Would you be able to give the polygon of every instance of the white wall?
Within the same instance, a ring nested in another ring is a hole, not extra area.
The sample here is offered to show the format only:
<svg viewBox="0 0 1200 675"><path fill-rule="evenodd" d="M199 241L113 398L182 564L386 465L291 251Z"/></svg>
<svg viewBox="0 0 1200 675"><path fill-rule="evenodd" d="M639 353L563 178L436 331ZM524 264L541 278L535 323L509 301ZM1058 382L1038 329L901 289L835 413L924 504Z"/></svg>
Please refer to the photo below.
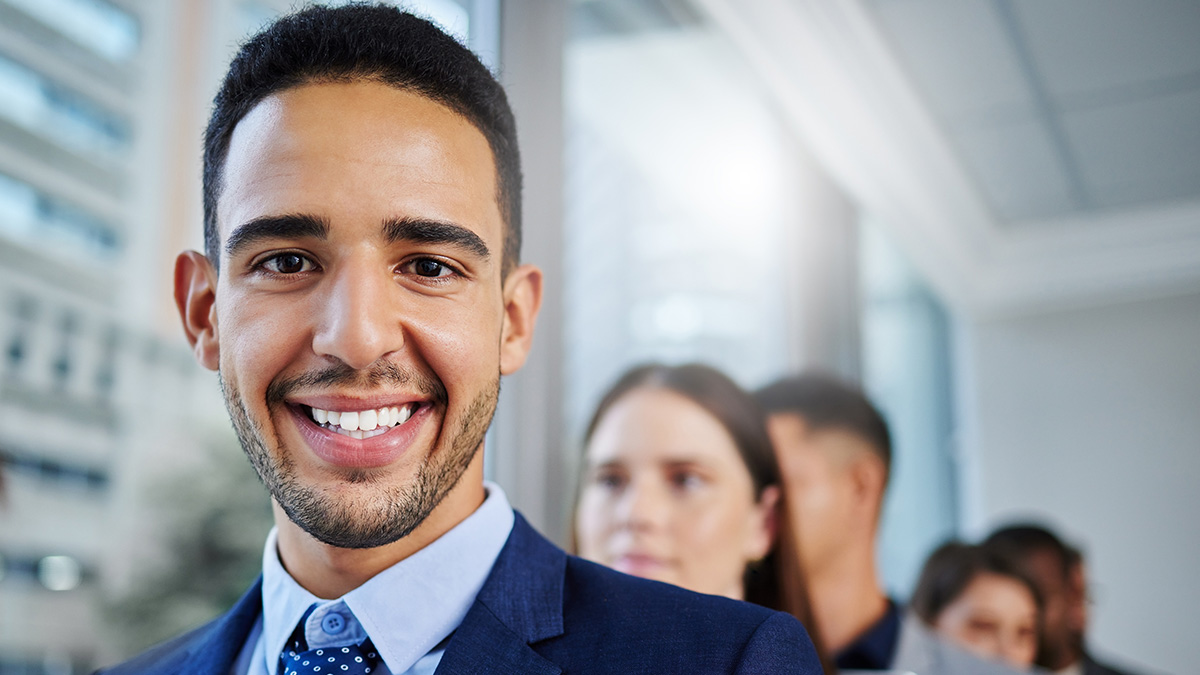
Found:
<svg viewBox="0 0 1200 675"><path fill-rule="evenodd" d="M958 391L968 393L961 403L968 532L976 536L1011 518L1040 516L1085 549L1094 587L1091 640L1096 649L1154 669L1176 673L1194 672L1200 657L1200 642L1187 636L1200 622L1200 581L1196 562L1200 557L1200 380L1200 293L1183 296L1043 315L970 322L961 327L959 365L964 378Z"/></svg>

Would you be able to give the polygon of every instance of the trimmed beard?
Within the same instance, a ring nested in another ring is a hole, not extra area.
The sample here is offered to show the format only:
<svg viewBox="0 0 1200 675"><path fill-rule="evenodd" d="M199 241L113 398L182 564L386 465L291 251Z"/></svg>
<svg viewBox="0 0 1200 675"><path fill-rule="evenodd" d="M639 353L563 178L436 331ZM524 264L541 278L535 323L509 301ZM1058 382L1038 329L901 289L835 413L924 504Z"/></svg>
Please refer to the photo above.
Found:
<svg viewBox="0 0 1200 675"><path fill-rule="evenodd" d="M402 539L419 526L457 484L483 442L498 402L500 375L469 404L453 435L439 434L430 453L420 465L413 480L405 485L386 485L367 469L347 469L343 477L346 483L375 485L375 492L366 497L340 499L315 486L300 482L291 453L275 432L277 449L272 453L262 424L251 418L237 386L229 386L220 378L222 393L236 433L246 455L273 498L296 525L322 543L341 548L363 549L382 546ZM384 383L415 385L416 389L446 411L447 394L442 382L403 370L392 364L380 363L361 373L343 365L290 379L271 382L266 394L267 410L282 404L287 394L301 386L336 384L375 386Z"/></svg>

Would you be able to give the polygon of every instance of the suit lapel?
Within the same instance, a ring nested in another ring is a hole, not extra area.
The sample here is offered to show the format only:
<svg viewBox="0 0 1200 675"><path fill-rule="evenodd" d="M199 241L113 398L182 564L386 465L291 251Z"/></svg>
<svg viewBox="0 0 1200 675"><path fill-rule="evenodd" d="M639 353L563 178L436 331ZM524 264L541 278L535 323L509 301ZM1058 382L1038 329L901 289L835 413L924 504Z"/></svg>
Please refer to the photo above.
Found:
<svg viewBox="0 0 1200 675"><path fill-rule="evenodd" d="M535 532L518 512L511 533L479 595L449 643L437 671L438 675L461 673L530 673L547 675L560 673L562 669L537 654L530 644L563 634L563 589L567 555Z"/></svg>
<svg viewBox="0 0 1200 675"><path fill-rule="evenodd" d="M536 653L523 638L515 633L481 603L476 602L450 641L436 671L436 675L471 675L484 672L497 675L558 675L562 672L560 668Z"/></svg>

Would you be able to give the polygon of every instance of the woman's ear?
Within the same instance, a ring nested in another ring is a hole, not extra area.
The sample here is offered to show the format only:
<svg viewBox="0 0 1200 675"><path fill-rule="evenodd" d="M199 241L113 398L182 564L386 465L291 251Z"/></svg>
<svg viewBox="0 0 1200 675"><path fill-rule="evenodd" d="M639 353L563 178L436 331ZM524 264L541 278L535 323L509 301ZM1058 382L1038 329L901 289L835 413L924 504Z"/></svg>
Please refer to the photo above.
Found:
<svg viewBox="0 0 1200 675"><path fill-rule="evenodd" d="M775 485L765 487L753 509L749 535L746 542L746 557L748 561L757 561L765 557L772 549L777 539L777 533L779 521L778 512L780 505L780 487Z"/></svg>
<svg viewBox="0 0 1200 675"><path fill-rule="evenodd" d="M542 298L543 289L541 270L534 266L526 264L518 267L510 273L504 283L503 295L504 299L504 317L500 347L500 369L502 374L507 375L517 371L524 363L532 345L534 329Z"/></svg>
<svg viewBox="0 0 1200 675"><path fill-rule="evenodd" d="M187 339L197 360L203 367L216 371L219 366L219 343L215 299L217 272L205 256L195 251L185 251L176 258L174 285L175 300Z"/></svg>

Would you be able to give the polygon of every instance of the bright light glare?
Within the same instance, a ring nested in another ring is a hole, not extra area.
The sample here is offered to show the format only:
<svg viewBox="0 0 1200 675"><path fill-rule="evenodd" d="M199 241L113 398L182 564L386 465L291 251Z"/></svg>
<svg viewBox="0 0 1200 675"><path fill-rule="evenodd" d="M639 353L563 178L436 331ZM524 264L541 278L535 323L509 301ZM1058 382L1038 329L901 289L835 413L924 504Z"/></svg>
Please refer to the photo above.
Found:
<svg viewBox="0 0 1200 675"><path fill-rule="evenodd" d="M46 556L39 561L37 571L38 577L43 586L52 591L69 591L78 587L82 579L82 568L78 561L69 556Z"/></svg>

